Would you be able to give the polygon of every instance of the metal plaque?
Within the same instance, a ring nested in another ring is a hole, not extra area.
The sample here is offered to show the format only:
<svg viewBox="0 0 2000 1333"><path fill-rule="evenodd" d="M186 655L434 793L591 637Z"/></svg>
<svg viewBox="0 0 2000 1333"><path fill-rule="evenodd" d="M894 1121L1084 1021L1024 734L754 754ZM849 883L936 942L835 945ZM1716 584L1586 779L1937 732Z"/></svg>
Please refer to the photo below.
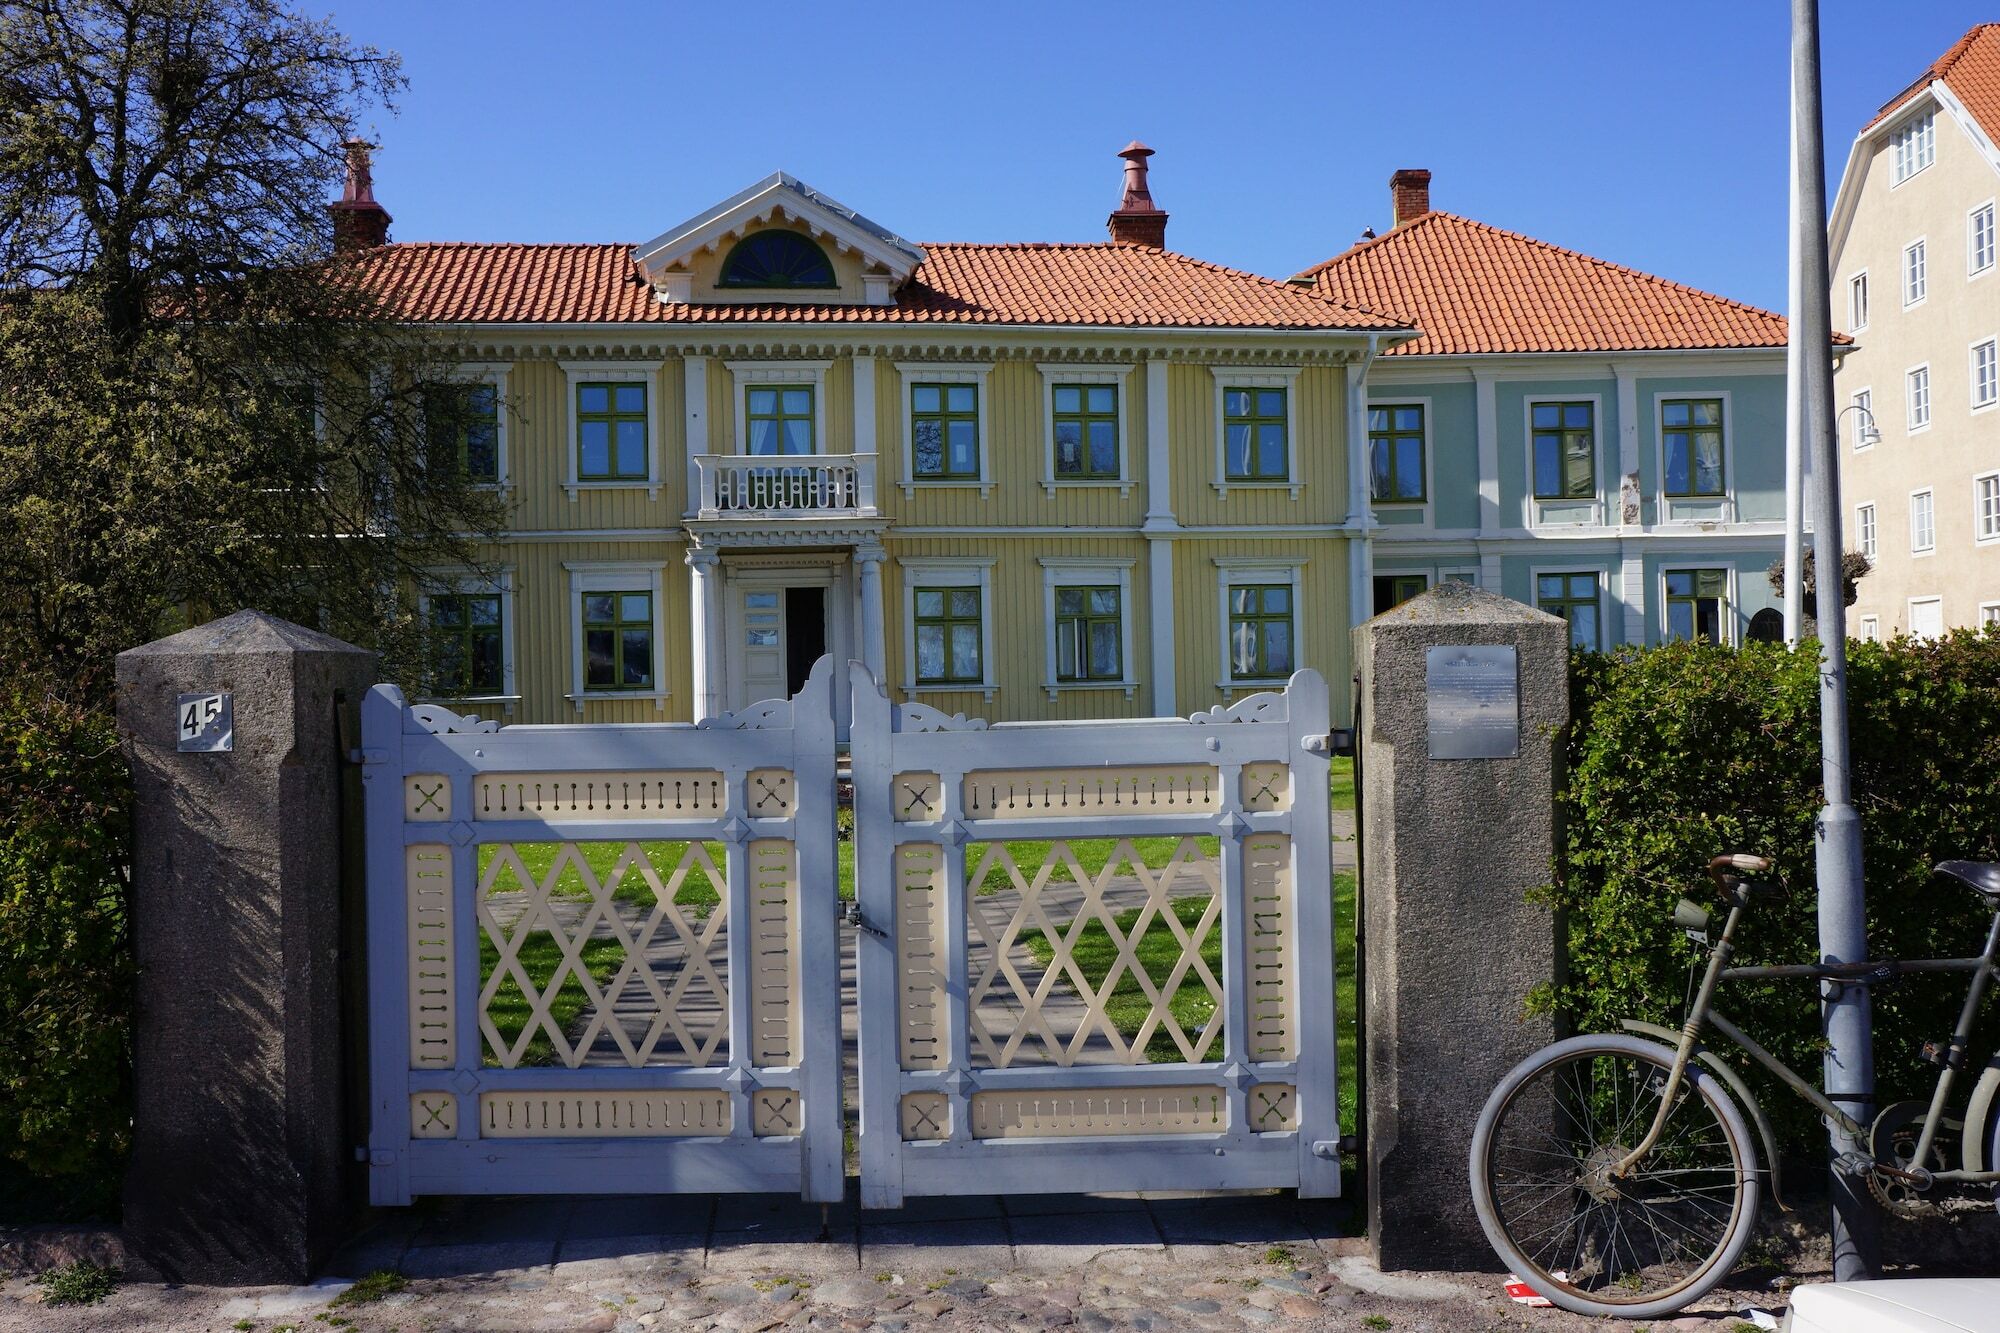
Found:
<svg viewBox="0 0 2000 1333"><path fill-rule="evenodd" d="M229 692L179 694L177 702L177 750L183 752L227 752L233 750L233 695Z"/></svg>
<svg viewBox="0 0 2000 1333"><path fill-rule="evenodd" d="M1447 646L1428 649L1426 682L1429 758L1445 760L1511 758L1519 753L1519 707L1517 653L1513 646Z"/></svg>

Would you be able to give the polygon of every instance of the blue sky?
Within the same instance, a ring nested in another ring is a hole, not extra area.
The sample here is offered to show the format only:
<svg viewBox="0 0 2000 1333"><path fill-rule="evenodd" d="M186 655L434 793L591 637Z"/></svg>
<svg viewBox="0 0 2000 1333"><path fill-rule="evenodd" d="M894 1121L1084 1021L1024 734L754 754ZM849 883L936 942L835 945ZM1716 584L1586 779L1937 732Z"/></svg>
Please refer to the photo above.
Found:
<svg viewBox="0 0 2000 1333"><path fill-rule="evenodd" d="M1782 0L1676 0L1669 4L1412 0L1397 4L1214 4L1020 0L984 4L612 3L608 0L336 0L330 15L351 37L401 52L412 85L399 111L366 127L382 145L375 178L399 240L642 241L776 169L785 169L913 240L1100 240L1121 181L1115 151L1136 136L1157 149L1152 183L1175 250L1277 277L1341 251L1367 226L1387 226L1387 177L1400 166L1433 170L1433 205L1775 309L1784 300L1788 37ZM1858 126L1993 6L1966 0L1822 0L1830 197Z"/></svg>

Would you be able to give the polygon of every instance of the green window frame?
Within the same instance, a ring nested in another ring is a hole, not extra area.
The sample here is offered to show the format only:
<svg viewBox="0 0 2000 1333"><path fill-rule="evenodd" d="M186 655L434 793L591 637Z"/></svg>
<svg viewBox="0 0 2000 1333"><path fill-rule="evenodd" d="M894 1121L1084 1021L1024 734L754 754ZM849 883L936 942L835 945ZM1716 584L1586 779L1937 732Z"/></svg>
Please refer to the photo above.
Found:
<svg viewBox="0 0 2000 1333"><path fill-rule="evenodd" d="M1119 480L1122 474L1120 455L1118 384L1056 384L1051 390L1054 472L1057 480Z"/></svg>
<svg viewBox="0 0 2000 1333"><path fill-rule="evenodd" d="M1229 678L1233 681L1287 679L1297 667L1297 646L1294 589L1289 583L1230 585L1227 591L1228 609Z"/></svg>
<svg viewBox="0 0 2000 1333"><path fill-rule="evenodd" d="M745 448L747 455L763 457L793 457L810 456L816 453L815 412L815 388L808 384L785 384L781 385L752 385L745 388L744 405L746 425Z"/></svg>
<svg viewBox="0 0 2000 1333"><path fill-rule="evenodd" d="M461 698L500 694L505 685L503 604L499 593L440 593L429 597L429 622L435 653L437 691L440 697Z"/></svg>
<svg viewBox="0 0 2000 1333"><path fill-rule="evenodd" d="M976 586L917 587L913 590L915 679L919 685L981 685L984 681L983 606L982 589Z"/></svg>
<svg viewBox="0 0 2000 1333"><path fill-rule="evenodd" d="M581 481L645 481L650 475L648 384L634 381L581 382L575 388L578 429L577 477Z"/></svg>
<svg viewBox="0 0 2000 1333"><path fill-rule="evenodd" d="M649 591L612 590L582 592L582 615L585 689L591 691L639 691L652 689L656 680L653 594Z"/></svg>
<svg viewBox="0 0 2000 1333"><path fill-rule="evenodd" d="M1226 387L1222 390L1224 413L1225 480L1235 482L1289 482L1289 393L1285 387Z"/></svg>
<svg viewBox="0 0 2000 1333"><path fill-rule="evenodd" d="M1542 573L1536 575L1536 604L1538 609L1562 617L1569 626L1570 643L1574 647L1598 651L1602 646L1600 580L1596 571Z"/></svg>
<svg viewBox="0 0 2000 1333"><path fill-rule="evenodd" d="M1727 479L1724 403L1721 398L1681 398L1661 400L1660 412L1663 464L1663 493L1670 498L1719 498L1726 494Z"/></svg>
<svg viewBox="0 0 2000 1333"><path fill-rule="evenodd" d="M1122 591L1119 586L1059 585L1054 588L1056 681L1067 683L1107 683L1124 681Z"/></svg>
<svg viewBox="0 0 2000 1333"><path fill-rule="evenodd" d="M1727 642L1724 630L1728 600L1728 572L1724 569L1682 569L1665 571L1667 637L1671 639L1705 638L1714 643Z"/></svg>
<svg viewBox="0 0 2000 1333"><path fill-rule="evenodd" d="M920 382L911 384L912 467L915 477L926 479L977 480L981 473L979 441L979 397L977 384Z"/></svg>
<svg viewBox="0 0 2000 1333"><path fill-rule="evenodd" d="M1425 503L1428 497L1425 458L1425 404L1371 404L1369 410L1370 501L1380 504Z"/></svg>
<svg viewBox="0 0 2000 1333"><path fill-rule="evenodd" d="M1531 407L1531 441L1534 496L1539 500L1593 499L1597 497L1595 403L1588 401L1534 402Z"/></svg>
<svg viewBox="0 0 2000 1333"><path fill-rule="evenodd" d="M1425 574L1389 574L1374 576L1372 589L1374 614L1381 614L1428 591L1431 583Z"/></svg>
<svg viewBox="0 0 2000 1333"><path fill-rule="evenodd" d="M470 483L491 485L499 483L499 393L493 383L435 384L424 390L424 408L434 463L443 466L455 466Z"/></svg>

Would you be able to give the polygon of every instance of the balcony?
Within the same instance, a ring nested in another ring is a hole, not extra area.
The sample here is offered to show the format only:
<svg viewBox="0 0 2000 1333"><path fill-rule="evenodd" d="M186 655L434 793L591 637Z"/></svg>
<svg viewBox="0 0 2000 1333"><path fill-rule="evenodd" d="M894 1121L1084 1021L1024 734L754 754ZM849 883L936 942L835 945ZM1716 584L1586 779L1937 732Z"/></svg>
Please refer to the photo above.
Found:
<svg viewBox="0 0 2000 1333"><path fill-rule="evenodd" d="M757 520L877 517L875 453L787 457L698 454L698 518L705 520L732 519Z"/></svg>

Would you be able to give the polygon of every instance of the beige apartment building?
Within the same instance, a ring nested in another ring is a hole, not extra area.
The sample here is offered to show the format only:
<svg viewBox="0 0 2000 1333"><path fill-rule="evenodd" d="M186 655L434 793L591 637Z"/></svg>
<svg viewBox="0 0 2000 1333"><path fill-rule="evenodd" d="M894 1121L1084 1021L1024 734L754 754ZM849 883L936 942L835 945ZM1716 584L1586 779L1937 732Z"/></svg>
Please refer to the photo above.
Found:
<svg viewBox="0 0 2000 1333"><path fill-rule="evenodd" d="M2000 624L2000 271L1996 260L1996 202L2000 185L2000 22L1976 26L1879 112L1856 138L1832 211L1829 253L1835 320L1856 342L1835 373L1848 544L1876 562L1849 616L1850 631L1862 639L1933 635L1958 627Z"/></svg>

